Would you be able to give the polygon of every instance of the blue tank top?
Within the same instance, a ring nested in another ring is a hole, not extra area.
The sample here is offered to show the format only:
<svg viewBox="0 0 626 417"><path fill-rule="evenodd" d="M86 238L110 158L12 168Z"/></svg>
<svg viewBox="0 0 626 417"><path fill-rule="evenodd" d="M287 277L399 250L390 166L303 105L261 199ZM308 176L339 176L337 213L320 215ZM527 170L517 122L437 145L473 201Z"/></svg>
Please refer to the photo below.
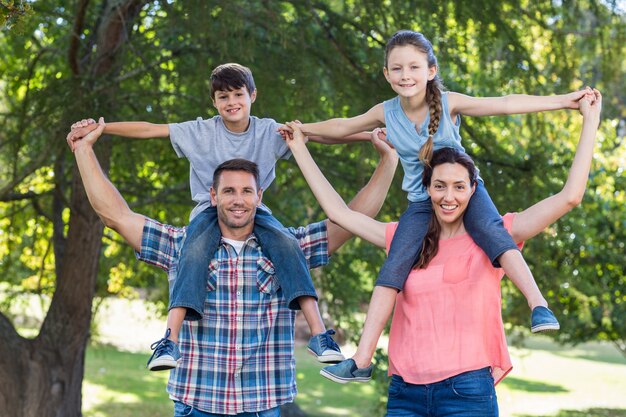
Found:
<svg viewBox="0 0 626 417"><path fill-rule="evenodd" d="M429 198L425 188L422 184L423 164L418 158L420 149L428 139L428 125L430 118L429 113L419 128L409 119L402 109L399 96L384 102L384 113L387 132L387 138L397 150L404 172L402 188L408 193L408 199L412 202L424 201ZM439 127L433 137L434 150L446 147L451 147L463 151L459 129L461 121L459 114L456 124L451 120L448 103L448 92L442 92L442 113Z"/></svg>

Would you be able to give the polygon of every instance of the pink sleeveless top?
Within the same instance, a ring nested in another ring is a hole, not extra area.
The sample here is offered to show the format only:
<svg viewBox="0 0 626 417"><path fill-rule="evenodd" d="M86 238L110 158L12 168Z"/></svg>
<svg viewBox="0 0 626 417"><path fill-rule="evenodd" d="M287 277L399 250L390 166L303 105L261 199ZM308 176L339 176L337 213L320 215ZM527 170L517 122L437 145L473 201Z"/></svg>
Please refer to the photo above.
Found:
<svg viewBox="0 0 626 417"><path fill-rule="evenodd" d="M427 384L437 382L466 371L490 367L496 384L512 369L501 316L501 298L500 281L504 274L503 270L494 268L485 254L467 234L439 241L439 250L426 269L413 270L409 275L402 292L398 294L391 327L389 345L389 375L394 374L401 376L406 382L414 384ZM397 223L389 223L386 235L387 251L397 227ZM509 231L515 214L508 214L503 217L505 226Z"/></svg>

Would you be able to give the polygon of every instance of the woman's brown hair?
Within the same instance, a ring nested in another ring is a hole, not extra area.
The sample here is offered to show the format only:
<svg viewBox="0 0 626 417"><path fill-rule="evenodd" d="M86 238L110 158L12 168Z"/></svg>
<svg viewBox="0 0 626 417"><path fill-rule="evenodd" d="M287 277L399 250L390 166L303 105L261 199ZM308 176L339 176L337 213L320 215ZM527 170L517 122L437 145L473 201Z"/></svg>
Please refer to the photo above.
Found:
<svg viewBox="0 0 626 417"><path fill-rule="evenodd" d="M472 159L465 153L457 149L448 147L439 149L433 152L430 164L425 166L423 171L422 184L427 188L431 185L433 171L436 166L446 163L459 164L466 168L468 173L471 186L477 183L478 177L478 172ZM441 227L435 215L432 215L430 221L428 229L424 239L420 256L413 268L415 269L426 268L431 260L435 257L438 251L438 246Z"/></svg>

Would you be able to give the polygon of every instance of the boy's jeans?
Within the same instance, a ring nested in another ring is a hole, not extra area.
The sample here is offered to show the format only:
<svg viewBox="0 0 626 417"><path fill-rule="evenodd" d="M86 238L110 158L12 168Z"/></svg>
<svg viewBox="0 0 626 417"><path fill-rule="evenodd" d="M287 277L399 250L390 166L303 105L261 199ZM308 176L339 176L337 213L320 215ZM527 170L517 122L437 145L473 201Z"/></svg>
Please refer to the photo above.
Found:
<svg viewBox="0 0 626 417"><path fill-rule="evenodd" d="M217 211L215 207L210 207L194 217L187 229L179 263L178 272L171 291L169 309L176 307L187 307L186 320L201 320L206 294L206 283L208 275L208 266L220 244L221 235L217 220ZM269 210L262 207L256 211L254 232L265 255L271 260L275 270L275 274L290 309L298 309L300 304L294 299L303 296L317 297L304 255L297 240L279 221L274 218Z"/></svg>
<svg viewBox="0 0 626 417"><path fill-rule="evenodd" d="M190 406L177 401L174 401L174 417L280 417L280 407L276 407L271 409L257 412L245 412L234 415L227 415L208 413L197 410Z"/></svg>
<svg viewBox="0 0 626 417"><path fill-rule="evenodd" d="M387 417L436 417L454 416L459 417L498 417L499 413L493 378L489 367L477 370L465 372L436 383L420 385L407 383L399 375L393 375L388 390Z"/></svg>
<svg viewBox="0 0 626 417"><path fill-rule="evenodd" d="M411 269L419 257L432 214L432 203L430 199L419 202L410 202L408 207L401 217L390 247L388 257L381 268L377 279L376 284L401 290ZM512 249L519 250L508 231L504 227L501 217L491 199L482 181L478 181L475 193L471 198L464 216L464 224L468 233L476 243L488 256L494 266L499 267L497 258L505 252Z"/></svg>

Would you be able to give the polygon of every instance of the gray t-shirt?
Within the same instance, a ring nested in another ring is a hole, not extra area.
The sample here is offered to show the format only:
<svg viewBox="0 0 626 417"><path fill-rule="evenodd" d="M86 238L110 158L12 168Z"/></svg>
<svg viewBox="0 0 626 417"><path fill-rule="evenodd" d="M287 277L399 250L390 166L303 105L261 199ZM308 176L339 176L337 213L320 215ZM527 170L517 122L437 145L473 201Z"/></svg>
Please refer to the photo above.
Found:
<svg viewBox="0 0 626 417"><path fill-rule="evenodd" d="M279 124L272 119L266 118L260 119L254 116L250 116L250 123L246 132L238 133L231 132L225 126L220 115L204 120L200 117L195 120L181 123L173 123L168 125L172 145L178 156L187 158L190 163L190 186L192 198L197 204L190 214L190 220L210 205L210 188L212 184L213 174L218 165L225 161L235 158L242 158L255 162L259 168L260 185L263 189L267 189L275 177L275 164L277 160L290 158L291 153L286 143L277 131Z"/></svg>

